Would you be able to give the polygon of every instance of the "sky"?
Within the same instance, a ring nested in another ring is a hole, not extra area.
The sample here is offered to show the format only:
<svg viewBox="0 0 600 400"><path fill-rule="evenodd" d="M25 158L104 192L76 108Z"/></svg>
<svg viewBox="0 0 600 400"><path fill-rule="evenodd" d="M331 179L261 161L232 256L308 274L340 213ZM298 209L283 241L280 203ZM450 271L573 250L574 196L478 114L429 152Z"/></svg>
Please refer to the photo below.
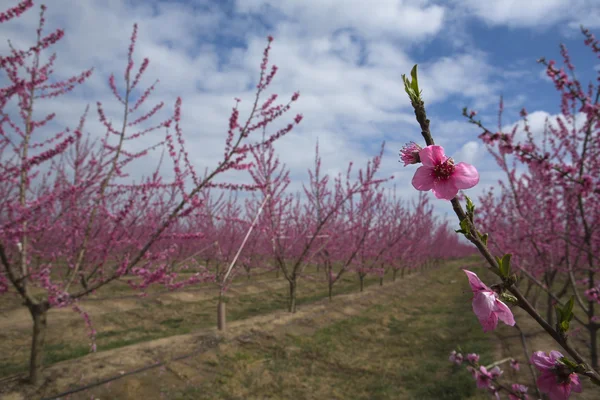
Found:
<svg viewBox="0 0 600 400"><path fill-rule="evenodd" d="M66 96L36 103L36 118L55 112L57 117L40 135L41 139L67 127L75 129L88 103L92 107L84 131L96 137L104 134L94 103L100 100L110 121L122 122L123 108L112 94L107 80L113 73L121 90L133 23L139 24L134 71L146 56L151 62L139 86L143 91L157 79L161 80L142 110L147 111L163 100L166 108L142 128L158 123L172 115L176 98L182 97L182 126L191 160L200 172L216 164L222 155L234 98L242 99L239 108L242 122L248 117L260 71L259 67L268 34L274 37L269 61L279 69L263 100L273 93L279 94L278 103L287 103L296 90L301 96L279 123L269 125L268 134L290 123L296 114L303 114L303 121L275 145L280 159L291 170L290 192L299 191L308 179L307 169L313 166L315 145L318 139L324 171L334 175L345 170L350 161L360 168L378 152L382 141L387 142L379 177L395 176L386 186L396 186L399 194L409 200L418 196L410 181L417 167L400 164L397 151L408 141L424 144L401 79L416 64L434 139L457 161L474 164L481 174L479 185L465 192L474 199L504 176L477 136L481 132L462 116L462 108L475 109L486 127L496 129L499 98L503 95L505 108L503 126L508 128L519 120L519 109L527 108L534 133L542 131L545 119L559 114L560 97L537 60L541 57L560 61L559 43L567 45L582 82L593 80L600 63L583 44L580 24L600 35L600 3L596 0L437 0L170 0L47 0L45 34L62 27L66 36L49 50L57 54L52 80L66 79L94 66L91 78ZM0 24L0 54L7 55L9 38L14 47L24 49L34 45L41 1L34 1L36 7L19 18ZM161 155L155 151L143 164L133 164L132 177L148 174ZM155 143L164 138L164 129L129 145L132 151ZM428 193L439 216L450 219L451 204ZM225 177L232 182L250 183L249 173L241 172ZM14 0L0 0L0 11L17 4ZM11 103L4 111L14 116L17 108ZM5 72L0 70L0 86L7 83Z"/></svg>

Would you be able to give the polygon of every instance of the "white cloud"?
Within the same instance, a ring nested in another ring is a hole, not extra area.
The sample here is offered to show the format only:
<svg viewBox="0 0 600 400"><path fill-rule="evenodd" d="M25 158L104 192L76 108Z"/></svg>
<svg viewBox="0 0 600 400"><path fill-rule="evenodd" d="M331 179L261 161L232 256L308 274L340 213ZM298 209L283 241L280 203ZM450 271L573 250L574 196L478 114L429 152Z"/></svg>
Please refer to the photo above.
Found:
<svg viewBox="0 0 600 400"><path fill-rule="evenodd" d="M499 1L495 0L453 0L456 6L463 9L466 14L474 15L491 25L504 25L512 27L528 27L533 28L546 27L559 22L566 22L573 28L579 29L579 25L583 24L591 28L599 26L598 15L600 11L596 0L530 0L526 1L508 0Z"/></svg>
<svg viewBox="0 0 600 400"><path fill-rule="evenodd" d="M474 165L483 157L486 152L485 147L479 142L471 141L464 144L461 148L453 157L457 162L464 162L469 164Z"/></svg>
<svg viewBox="0 0 600 400"><path fill-rule="evenodd" d="M236 5L237 11L259 14L263 14L267 20L284 17L299 22L302 32L309 36L318 36L330 34L338 29L351 27L367 37L421 38L437 33L443 24L444 8L425 0L379 0L376 5L363 0L305 0L301 1L287 0L237 0Z"/></svg>

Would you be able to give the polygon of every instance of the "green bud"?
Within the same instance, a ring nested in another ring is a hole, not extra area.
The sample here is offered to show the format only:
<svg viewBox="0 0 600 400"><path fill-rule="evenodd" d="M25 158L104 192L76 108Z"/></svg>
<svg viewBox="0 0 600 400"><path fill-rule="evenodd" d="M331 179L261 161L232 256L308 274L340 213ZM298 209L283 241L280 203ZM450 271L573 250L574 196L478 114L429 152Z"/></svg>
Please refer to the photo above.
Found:
<svg viewBox="0 0 600 400"><path fill-rule="evenodd" d="M467 209L467 213L471 215L474 215L475 206L471 199L467 196L465 196L466 198Z"/></svg>
<svg viewBox="0 0 600 400"><path fill-rule="evenodd" d="M470 229L469 226L468 221L466 218L461 221L460 220L460 225L462 232L463 230L465 235L466 235L470 233Z"/></svg>
<svg viewBox="0 0 600 400"><path fill-rule="evenodd" d="M417 73L417 64L411 69L411 76L412 80L408 79L405 74L402 75L403 83L404 81L405 90L409 97L412 102L416 102L420 100L421 93L420 93L418 84Z"/></svg>
<svg viewBox="0 0 600 400"><path fill-rule="evenodd" d="M502 292L499 297L500 297L501 300L507 303L509 303L513 305L518 305L518 299L514 296L511 294L507 292Z"/></svg>

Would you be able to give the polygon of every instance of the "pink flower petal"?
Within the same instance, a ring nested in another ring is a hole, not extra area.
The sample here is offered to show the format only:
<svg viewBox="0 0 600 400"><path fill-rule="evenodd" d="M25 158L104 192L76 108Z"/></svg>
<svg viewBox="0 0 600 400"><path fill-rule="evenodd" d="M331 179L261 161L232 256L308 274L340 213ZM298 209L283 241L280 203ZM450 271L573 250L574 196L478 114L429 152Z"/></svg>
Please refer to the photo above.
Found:
<svg viewBox="0 0 600 400"><path fill-rule="evenodd" d="M473 187L478 184L480 179L479 174L475 167L469 164L463 162L459 162L455 167L455 169L451 179L454 183L455 186L459 189L468 189Z"/></svg>
<svg viewBox="0 0 600 400"><path fill-rule="evenodd" d="M537 351L532 354L531 358L531 362L537 367L540 372L543 372L547 370L551 370L555 365L555 361L545 353L541 351Z"/></svg>
<svg viewBox="0 0 600 400"><path fill-rule="evenodd" d="M500 300L496 299L495 303L495 307L494 311L498 318L506 324L510 326L514 326L515 322L513 314L509 307Z"/></svg>
<svg viewBox="0 0 600 400"><path fill-rule="evenodd" d="M468 278L471 287L473 291L487 290L491 290L480 280L476 274L468 270L463 270L466 274Z"/></svg>
<svg viewBox="0 0 600 400"><path fill-rule="evenodd" d="M475 314L481 320L487 320L492 312L495 305L495 299L493 295L484 291L480 291L482 292L478 292L474 295L472 307Z"/></svg>
<svg viewBox="0 0 600 400"><path fill-rule="evenodd" d="M561 360L559 359L564 357L563 354L558 351L554 350L553 350L549 352L550 358L550 359L554 361L555 362Z"/></svg>
<svg viewBox="0 0 600 400"><path fill-rule="evenodd" d="M414 175L412 180L412 184L415 189L422 191L427 191L432 189L434 185L434 178L432 173L432 169L425 166L420 166L417 170Z"/></svg>
<svg viewBox="0 0 600 400"><path fill-rule="evenodd" d="M424 166L432 168L436 165L445 161L447 158L444 153L443 146L433 145L432 146L428 146L423 149L419 152L419 157L421 161Z"/></svg>
<svg viewBox="0 0 600 400"><path fill-rule="evenodd" d="M440 199L451 200L455 197L458 192L458 188L455 185L452 179L445 180L447 181L442 181L434 180L433 188L433 192L436 198Z"/></svg>
<svg viewBox="0 0 600 400"><path fill-rule="evenodd" d="M480 319L480 323L482 326L484 334L485 333L495 330L497 326L498 322L498 318L496 314L492 312L488 317L488 318L484 320Z"/></svg>
<svg viewBox="0 0 600 400"><path fill-rule="evenodd" d="M575 373L574 373L570 375L571 384L571 388L574 392L581 393L582 390L581 385L579 378L579 376Z"/></svg>
<svg viewBox="0 0 600 400"><path fill-rule="evenodd" d="M572 387L568 384L557 384L555 383L550 389L547 393L548 393L550 400L568 400L570 396L571 388Z"/></svg>

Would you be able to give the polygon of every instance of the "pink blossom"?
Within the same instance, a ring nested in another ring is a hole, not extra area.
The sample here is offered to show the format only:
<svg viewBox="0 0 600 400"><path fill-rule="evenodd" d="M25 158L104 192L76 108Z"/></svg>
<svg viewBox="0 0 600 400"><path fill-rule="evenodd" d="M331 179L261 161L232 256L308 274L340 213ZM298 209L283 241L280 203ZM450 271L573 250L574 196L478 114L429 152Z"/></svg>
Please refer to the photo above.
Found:
<svg viewBox="0 0 600 400"><path fill-rule="evenodd" d="M480 388L489 388L491 384L493 379L493 375L489 372L487 370L484 366L480 366L480 370L476 372L476 376L475 376L477 383L477 387Z"/></svg>
<svg viewBox="0 0 600 400"><path fill-rule="evenodd" d="M510 361L510 366L517 371L519 371L520 367L518 360L512 359Z"/></svg>
<svg viewBox="0 0 600 400"><path fill-rule="evenodd" d="M513 326L515 323L513 315L508 306L498 299L498 294L493 291L489 288L480 280L476 274L467 270L463 270L467 275L474 295L473 300L473 309L481 324L485 333L495 329L499 319L508 325Z"/></svg>
<svg viewBox="0 0 600 400"><path fill-rule="evenodd" d="M400 155L401 159L404 163L404 167L410 164L416 164L420 162L419 153L422 149L419 145L413 142L408 142L400 151Z"/></svg>
<svg viewBox="0 0 600 400"><path fill-rule="evenodd" d="M600 303L600 289L597 287L593 287L593 288L586 290L584 293L588 299L590 301L594 301Z"/></svg>
<svg viewBox="0 0 600 400"><path fill-rule="evenodd" d="M454 198L457 194L459 189L468 189L474 187L479 181L479 174L474 166L462 162L455 165L453 159L445 156L443 147L434 145L425 148L419 151L419 157L424 166L418 168L412 180L412 183L416 190L425 191L432 190L436 198L450 200Z"/></svg>
<svg viewBox="0 0 600 400"><path fill-rule="evenodd" d="M527 386L518 384L512 384L512 390L516 393L521 395L521 397L518 397L514 395L509 393L509 399L512 400L528 400L529 398L527 394L526 394L528 390Z"/></svg>
<svg viewBox="0 0 600 400"><path fill-rule="evenodd" d="M578 375L574 373L566 366L560 360L563 356L559 351L551 351L548 356L543 351L538 351L532 354L531 361L542 374L537 378L537 385L541 392L548 394L550 400L564 400L568 399L572 391L579 393L581 392L581 387Z"/></svg>
<svg viewBox="0 0 600 400"><path fill-rule="evenodd" d="M499 377L503 374L503 371L497 366L495 367L489 371L493 378L495 379Z"/></svg>
<svg viewBox="0 0 600 400"><path fill-rule="evenodd" d="M450 355L449 360L449 361L458 365L459 365L462 363L463 359L463 357L461 353L457 353L457 352L453 350Z"/></svg>
<svg viewBox="0 0 600 400"><path fill-rule="evenodd" d="M480 357L476 354L475 353L471 353L467 355L467 360L474 364L478 362Z"/></svg>

